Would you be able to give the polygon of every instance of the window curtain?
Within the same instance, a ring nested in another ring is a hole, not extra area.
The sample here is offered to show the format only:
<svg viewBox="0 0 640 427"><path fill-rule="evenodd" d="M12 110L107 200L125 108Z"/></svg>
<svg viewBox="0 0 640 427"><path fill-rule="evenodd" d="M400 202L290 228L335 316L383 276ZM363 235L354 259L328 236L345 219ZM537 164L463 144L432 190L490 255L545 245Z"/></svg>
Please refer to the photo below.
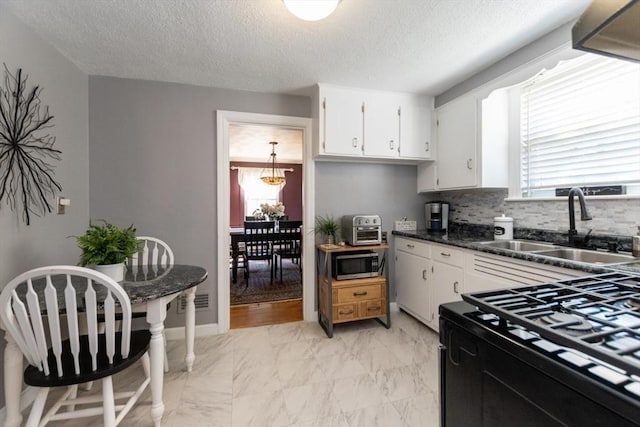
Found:
<svg viewBox="0 0 640 427"><path fill-rule="evenodd" d="M246 195L251 195L260 196L266 199L278 199L278 194L285 187L286 182L277 186L265 184L260 178L263 168L258 168L238 167L238 182ZM284 171L281 169L276 169L276 176L284 176Z"/></svg>

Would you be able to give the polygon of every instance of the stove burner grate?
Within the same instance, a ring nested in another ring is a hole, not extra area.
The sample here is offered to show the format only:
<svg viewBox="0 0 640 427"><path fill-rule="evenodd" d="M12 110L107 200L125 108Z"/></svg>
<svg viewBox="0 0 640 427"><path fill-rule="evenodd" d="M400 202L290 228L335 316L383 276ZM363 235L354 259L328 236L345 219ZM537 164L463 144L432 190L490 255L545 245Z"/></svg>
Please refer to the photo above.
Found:
<svg viewBox="0 0 640 427"><path fill-rule="evenodd" d="M485 311L498 316L502 321L507 320L537 333L558 344L569 346L633 374L640 376L640 305L640 275L629 273L606 273L593 276L563 280L558 282L463 295L463 299Z"/></svg>

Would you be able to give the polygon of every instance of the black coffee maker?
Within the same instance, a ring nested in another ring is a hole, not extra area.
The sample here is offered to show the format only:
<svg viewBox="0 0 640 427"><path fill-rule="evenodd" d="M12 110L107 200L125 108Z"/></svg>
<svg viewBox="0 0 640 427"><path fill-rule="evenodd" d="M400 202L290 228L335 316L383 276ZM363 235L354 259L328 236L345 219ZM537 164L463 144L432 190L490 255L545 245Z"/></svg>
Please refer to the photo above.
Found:
<svg viewBox="0 0 640 427"><path fill-rule="evenodd" d="M446 232L448 228L449 204L448 202L439 201L425 202L425 212L426 226L428 231Z"/></svg>

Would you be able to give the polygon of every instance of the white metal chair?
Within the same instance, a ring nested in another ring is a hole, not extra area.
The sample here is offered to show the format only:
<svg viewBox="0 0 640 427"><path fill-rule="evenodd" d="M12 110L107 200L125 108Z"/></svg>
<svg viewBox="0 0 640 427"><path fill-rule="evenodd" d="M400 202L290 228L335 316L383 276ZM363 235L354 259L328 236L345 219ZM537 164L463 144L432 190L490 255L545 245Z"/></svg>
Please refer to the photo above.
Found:
<svg viewBox="0 0 640 427"><path fill-rule="evenodd" d="M131 308L129 297L119 284L107 276L94 270L75 266L50 266L30 270L13 279L0 293L0 316L7 333L11 335L29 363L24 373L24 380L26 384L40 388L31 410L26 427L45 426L49 421L78 418L103 414L104 426L116 426L127 414L150 382L148 349L151 335L148 330L131 331ZM130 366L137 360L141 360L146 377L140 386L134 391L118 393L113 392L112 376ZM94 381L102 380L102 394L77 397L78 384ZM43 417L42 413L51 387L68 386L67 390ZM105 334L98 333L99 310L104 318ZM120 331L116 331L116 310L122 324ZM84 322L88 334L79 334ZM103 405L88 407L84 405L98 402ZM66 412L57 413L62 406L69 408ZM83 405L81 409L76 410L75 405ZM122 403L115 403L123 399L128 399Z"/></svg>

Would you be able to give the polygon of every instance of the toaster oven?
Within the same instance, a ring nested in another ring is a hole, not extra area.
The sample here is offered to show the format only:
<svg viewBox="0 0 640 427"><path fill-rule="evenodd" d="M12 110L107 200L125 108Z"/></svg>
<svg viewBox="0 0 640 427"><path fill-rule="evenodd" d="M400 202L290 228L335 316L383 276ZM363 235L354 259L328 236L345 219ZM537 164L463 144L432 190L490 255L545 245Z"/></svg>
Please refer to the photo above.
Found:
<svg viewBox="0 0 640 427"><path fill-rule="evenodd" d="M382 243L382 234L381 217L378 215L347 215L342 217L342 236L348 244L352 246L369 245L378 245Z"/></svg>

